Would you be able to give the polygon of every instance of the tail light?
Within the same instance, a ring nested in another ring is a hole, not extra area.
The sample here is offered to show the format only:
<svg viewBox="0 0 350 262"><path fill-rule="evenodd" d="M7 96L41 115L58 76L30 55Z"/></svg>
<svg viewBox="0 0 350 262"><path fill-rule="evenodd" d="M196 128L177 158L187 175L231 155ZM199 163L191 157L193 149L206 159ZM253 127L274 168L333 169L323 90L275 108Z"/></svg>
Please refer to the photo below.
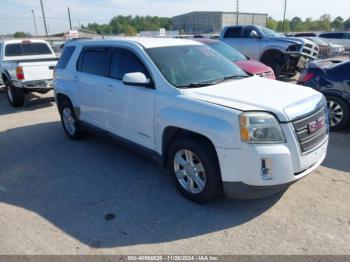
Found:
<svg viewBox="0 0 350 262"><path fill-rule="evenodd" d="M305 83L311 80L315 75L314 73L309 72L307 73L302 74L299 80L298 79L298 83Z"/></svg>
<svg viewBox="0 0 350 262"><path fill-rule="evenodd" d="M24 80L24 76L23 67L16 67L16 76L18 80Z"/></svg>

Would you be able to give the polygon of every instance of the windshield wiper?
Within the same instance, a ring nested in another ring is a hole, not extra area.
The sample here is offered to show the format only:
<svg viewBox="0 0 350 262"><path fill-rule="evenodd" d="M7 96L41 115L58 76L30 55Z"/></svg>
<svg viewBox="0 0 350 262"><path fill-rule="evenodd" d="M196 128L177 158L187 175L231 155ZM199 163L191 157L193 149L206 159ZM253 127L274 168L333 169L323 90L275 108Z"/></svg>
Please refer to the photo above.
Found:
<svg viewBox="0 0 350 262"><path fill-rule="evenodd" d="M190 83L191 84L180 86L178 86L178 88L195 87L203 87L217 84L224 81L232 79L239 79L249 77L248 75L231 75L229 76L217 78L210 80L203 81Z"/></svg>

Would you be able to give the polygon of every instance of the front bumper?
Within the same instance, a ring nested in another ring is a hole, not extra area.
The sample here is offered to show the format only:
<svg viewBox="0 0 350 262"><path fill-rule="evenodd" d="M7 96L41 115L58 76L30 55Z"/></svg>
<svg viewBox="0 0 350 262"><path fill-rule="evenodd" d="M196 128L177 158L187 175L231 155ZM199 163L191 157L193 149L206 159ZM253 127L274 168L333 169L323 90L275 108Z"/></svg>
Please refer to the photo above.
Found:
<svg viewBox="0 0 350 262"><path fill-rule="evenodd" d="M305 154L301 153L296 141L289 137L291 142L287 144L265 145L244 144L241 149L230 149L216 148L218 155L225 195L230 198L257 198L266 196L278 192L287 188L291 184L311 173L322 163L326 155L328 143L328 139L312 151ZM269 162L269 173L267 176L264 172L265 164L264 160ZM293 142L296 146L292 146Z"/></svg>

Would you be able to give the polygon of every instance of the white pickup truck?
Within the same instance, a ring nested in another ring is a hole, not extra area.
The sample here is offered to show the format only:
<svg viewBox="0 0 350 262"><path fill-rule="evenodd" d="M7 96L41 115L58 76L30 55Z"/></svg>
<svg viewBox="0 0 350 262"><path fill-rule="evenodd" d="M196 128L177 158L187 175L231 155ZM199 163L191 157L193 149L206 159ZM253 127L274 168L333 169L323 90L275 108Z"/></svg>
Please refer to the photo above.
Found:
<svg viewBox="0 0 350 262"><path fill-rule="evenodd" d="M206 45L191 40L171 39L134 38L130 39L91 41L75 41L67 44L57 65L54 83L55 96L63 127L68 137L72 139L83 138L86 128L99 130L143 148L169 169L179 190L187 197L195 201L203 202L218 196L223 190L228 197L243 198L262 197L285 189L294 182L307 175L318 167L325 157L328 143L328 121L325 96L313 89L254 76L250 77L233 63ZM132 162L124 164L132 166Z"/></svg>
<svg viewBox="0 0 350 262"><path fill-rule="evenodd" d="M5 86L10 104L15 107L19 107L23 105L26 93L31 92L45 93L52 89L53 72L57 61L57 59L53 51L47 42L42 40L8 40L0 42L0 71L1 73L0 84L2 81Z"/></svg>

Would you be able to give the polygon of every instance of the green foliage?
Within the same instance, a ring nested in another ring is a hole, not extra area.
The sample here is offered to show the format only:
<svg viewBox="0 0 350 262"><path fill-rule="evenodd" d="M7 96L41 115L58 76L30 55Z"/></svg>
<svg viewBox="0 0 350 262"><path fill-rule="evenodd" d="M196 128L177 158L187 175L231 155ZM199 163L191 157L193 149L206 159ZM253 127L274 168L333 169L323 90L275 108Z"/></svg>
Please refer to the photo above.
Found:
<svg viewBox="0 0 350 262"><path fill-rule="evenodd" d="M350 30L350 18L348 18L344 23L344 29L346 30Z"/></svg>
<svg viewBox="0 0 350 262"><path fill-rule="evenodd" d="M90 23L85 27L83 25L83 28L93 31L100 32L107 35L110 34L116 34L135 35L139 32L144 30L151 31L157 31L161 28L165 28L167 30L172 30L172 22L171 18L167 18L155 16L134 16L128 15L130 16L126 16L118 15L120 16L113 17L108 24L104 24Z"/></svg>
<svg viewBox="0 0 350 262"><path fill-rule="evenodd" d="M21 32L15 32L13 36L16 38L22 38L30 36L30 34L29 33Z"/></svg>
<svg viewBox="0 0 350 262"><path fill-rule="evenodd" d="M270 17L268 18L267 23L267 27L273 30L280 32L298 32L315 31L319 31L344 30L342 29L350 30L350 18L345 21L342 17L338 16L332 21L330 14L323 14L318 20L314 20L311 18L307 18L303 21L300 17L295 17L290 20L286 20L285 29L284 31L283 26L283 21L277 21Z"/></svg>

